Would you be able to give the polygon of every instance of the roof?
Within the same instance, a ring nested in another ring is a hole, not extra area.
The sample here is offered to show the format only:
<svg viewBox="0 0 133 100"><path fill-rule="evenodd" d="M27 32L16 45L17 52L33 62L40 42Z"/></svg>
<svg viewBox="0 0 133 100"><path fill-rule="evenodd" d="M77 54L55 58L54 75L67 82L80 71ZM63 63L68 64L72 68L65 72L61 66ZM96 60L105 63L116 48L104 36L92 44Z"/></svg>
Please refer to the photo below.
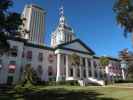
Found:
<svg viewBox="0 0 133 100"><path fill-rule="evenodd" d="M57 46L55 49L63 49L72 51L81 53L94 55L96 53L83 42L79 39L76 39L70 42L65 43ZM90 53L81 51L80 50L76 50L64 47L65 46L69 44L71 44L75 42L79 42L83 47L87 49Z"/></svg>
<svg viewBox="0 0 133 100"><path fill-rule="evenodd" d="M50 47L42 45L35 44L26 42L25 45L30 47L42 49L55 51L54 50L54 49Z"/></svg>
<svg viewBox="0 0 133 100"><path fill-rule="evenodd" d="M120 59L111 57L106 57L110 60L117 61L122 61ZM93 58L97 59L101 59L100 58L99 56L93 56Z"/></svg>
<svg viewBox="0 0 133 100"><path fill-rule="evenodd" d="M29 7L34 7L41 10L45 10L38 5L34 4L26 5Z"/></svg>
<svg viewBox="0 0 133 100"><path fill-rule="evenodd" d="M7 37L8 40L11 40L24 43L25 46L34 47L32 48L37 48L41 49L50 50L54 51L54 49L50 47L42 45L34 44L35 43L30 43L25 39L24 39L17 37Z"/></svg>
<svg viewBox="0 0 133 100"><path fill-rule="evenodd" d="M28 41L25 39L23 39L19 37L11 37L7 36L7 39L10 40L21 42L25 43L26 42Z"/></svg>

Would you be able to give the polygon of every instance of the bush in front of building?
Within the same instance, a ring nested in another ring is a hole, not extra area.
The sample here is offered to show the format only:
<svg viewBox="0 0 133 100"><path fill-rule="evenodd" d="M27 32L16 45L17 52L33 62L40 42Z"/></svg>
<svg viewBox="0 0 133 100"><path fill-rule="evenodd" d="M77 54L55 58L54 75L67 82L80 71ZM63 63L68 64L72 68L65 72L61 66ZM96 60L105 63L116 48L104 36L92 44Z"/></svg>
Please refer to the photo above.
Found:
<svg viewBox="0 0 133 100"><path fill-rule="evenodd" d="M133 83L133 80L116 80L115 83Z"/></svg>
<svg viewBox="0 0 133 100"><path fill-rule="evenodd" d="M61 81L57 82L55 81L47 82L43 85L48 86L57 86L61 85L72 86L79 86L79 85L78 81L74 80L69 80L71 81Z"/></svg>
<svg viewBox="0 0 133 100"><path fill-rule="evenodd" d="M21 86L23 85L18 84L20 85L16 85L14 88L14 90L17 94L21 94L30 92L32 90L33 86L30 85L30 84L24 87Z"/></svg>

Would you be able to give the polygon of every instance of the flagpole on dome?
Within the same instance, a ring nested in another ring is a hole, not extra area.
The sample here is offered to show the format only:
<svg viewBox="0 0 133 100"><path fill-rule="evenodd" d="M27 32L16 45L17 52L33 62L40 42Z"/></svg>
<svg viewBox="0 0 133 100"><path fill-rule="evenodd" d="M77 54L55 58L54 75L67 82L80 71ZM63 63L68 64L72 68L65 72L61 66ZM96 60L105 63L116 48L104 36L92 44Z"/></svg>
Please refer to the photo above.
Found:
<svg viewBox="0 0 133 100"><path fill-rule="evenodd" d="M64 16L64 4L63 6L64 1L63 0L59 1L61 2L60 12L60 16Z"/></svg>

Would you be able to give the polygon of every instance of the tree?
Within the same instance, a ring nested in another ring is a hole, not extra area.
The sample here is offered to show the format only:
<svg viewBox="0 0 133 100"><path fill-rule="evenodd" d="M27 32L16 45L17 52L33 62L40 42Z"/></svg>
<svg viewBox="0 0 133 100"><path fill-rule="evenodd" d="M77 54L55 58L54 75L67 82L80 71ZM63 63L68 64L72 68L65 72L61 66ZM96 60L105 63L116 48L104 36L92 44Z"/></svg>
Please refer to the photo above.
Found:
<svg viewBox="0 0 133 100"><path fill-rule="evenodd" d="M109 59L106 57L102 56L101 58L100 56L100 63L102 67L103 65L104 69L109 63Z"/></svg>
<svg viewBox="0 0 133 100"><path fill-rule="evenodd" d="M3 52L9 50L9 46L10 47L8 42L7 40L7 36L11 36L13 37L20 36L20 32L19 34L20 29L20 25L24 24L23 23L23 19L21 19L21 15L15 12L9 12L9 11L8 9L13 6L13 1L11 0L0 0L0 52Z"/></svg>
<svg viewBox="0 0 133 100"><path fill-rule="evenodd" d="M116 14L116 19L118 24L123 28L124 28L124 36L127 37L127 34L130 33L131 33L132 43L133 45L133 1L131 0L116 0L115 4L114 5L113 9Z"/></svg>
<svg viewBox="0 0 133 100"><path fill-rule="evenodd" d="M133 79L133 52L129 51L127 50L129 49L123 49L123 50L119 52L119 55L120 59L126 61L128 65L127 72L128 79Z"/></svg>
<svg viewBox="0 0 133 100"><path fill-rule="evenodd" d="M71 63L74 65L79 65L80 63L80 58L77 54L73 53L71 56Z"/></svg>
<svg viewBox="0 0 133 100"><path fill-rule="evenodd" d="M37 74L36 70L33 69L35 68L32 68L30 64L27 64L24 69L24 76L22 82L22 86L26 86L24 85L29 84L33 85L38 83L38 81L39 83L41 79L40 78Z"/></svg>

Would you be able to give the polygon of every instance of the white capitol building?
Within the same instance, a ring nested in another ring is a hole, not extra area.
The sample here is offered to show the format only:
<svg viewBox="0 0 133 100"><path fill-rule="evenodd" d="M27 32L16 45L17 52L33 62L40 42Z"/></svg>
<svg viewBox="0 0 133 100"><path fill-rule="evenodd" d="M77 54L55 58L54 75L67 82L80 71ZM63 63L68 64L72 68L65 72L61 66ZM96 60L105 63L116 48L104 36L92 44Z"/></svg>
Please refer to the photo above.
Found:
<svg viewBox="0 0 133 100"><path fill-rule="evenodd" d="M35 69L42 81L53 81L76 80L80 82L92 83L96 83L104 86L104 82L108 75L110 81L122 79L122 72L120 66L120 60L114 58L108 57L110 59L109 63L110 63L104 70L102 66L100 66L100 64L99 57L96 56L94 51L79 39L76 36L73 30L68 24L64 15L64 10L63 5L60 9L60 16L58 25L54 32L52 32L51 37L51 47L48 47L43 45L43 41L45 26L45 15L46 15L44 10L36 5L30 4L32 5L26 5L22 14L22 16L26 18L28 20L26 20L24 28L28 29L31 33L23 34L22 38L8 38L8 40L10 44L12 50L6 54L0 54L0 84L4 84L8 83L11 84L15 84L19 82L21 80L24 73L24 68L28 65L29 65ZM41 68L42 72L40 74L40 70ZM75 58L75 61L72 59Z"/></svg>

